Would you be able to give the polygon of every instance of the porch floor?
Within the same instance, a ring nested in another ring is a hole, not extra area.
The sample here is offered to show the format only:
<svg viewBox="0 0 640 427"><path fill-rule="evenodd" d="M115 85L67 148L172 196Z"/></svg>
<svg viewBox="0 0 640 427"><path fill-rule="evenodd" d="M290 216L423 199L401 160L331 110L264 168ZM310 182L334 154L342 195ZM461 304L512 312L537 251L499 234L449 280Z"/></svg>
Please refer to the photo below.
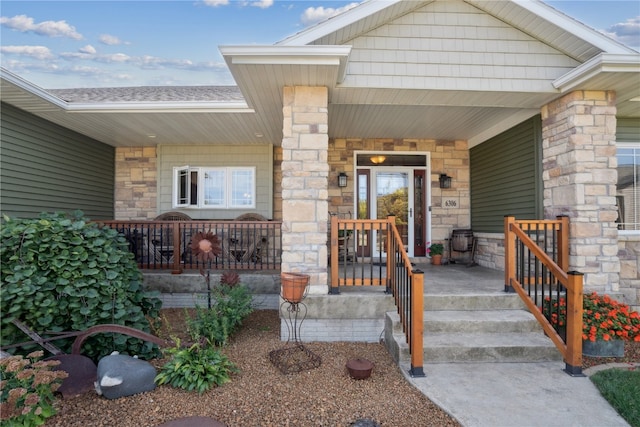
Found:
<svg viewBox="0 0 640 427"><path fill-rule="evenodd" d="M433 294L436 295L451 294L456 295L504 293L504 272L484 267L478 265L470 266L458 263L454 264L437 265L433 265L428 262L416 262L416 268L424 271L424 285L425 295Z"/></svg>
<svg viewBox="0 0 640 427"><path fill-rule="evenodd" d="M432 265L429 258L413 258L414 268L424 272L424 295L475 295L504 294L504 272L477 265L469 266L465 263L454 263L439 265ZM366 291L371 288L375 289L383 287L340 286L340 292L349 292ZM346 269L355 268L355 277L362 277L358 264L349 263ZM347 277L352 273L348 270ZM364 276L368 275L365 269ZM384 267L380 268L384 271Z"/></svg>

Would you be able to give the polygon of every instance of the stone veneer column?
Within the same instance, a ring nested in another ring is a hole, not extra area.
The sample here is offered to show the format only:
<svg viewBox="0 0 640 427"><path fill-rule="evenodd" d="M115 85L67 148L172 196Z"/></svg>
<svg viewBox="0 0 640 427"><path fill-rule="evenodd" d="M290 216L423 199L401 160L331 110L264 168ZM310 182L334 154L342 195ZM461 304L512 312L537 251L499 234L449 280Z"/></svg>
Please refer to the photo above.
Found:
<svg viewBox="0 0 640 427"><path fill-rule="evenodd" d="M328 175L329 166L327 162L328 140L328 90L324 87L285 87L283 91L283 111L284 115L283 130L282 155L282 272L298 272L310 275L310 284L309 293L324 294L328 293L327 270Z"/></svg>
<svg viewBox="0 0 640 427"><path fill-rule="evenodd" d="M570 218L570 270L575 270L585 274L585 288L591 290L618 291L620 264L618 254L615 199L617 179L617 167L615 137L616 127L615 93L608 91L574 91L542 108L544 205L546 218L551 219L563 214Z"/></svg>
<svg viewBox="0 0 640 427"><path fill-rule="evenodd" d="M116 147L116 158L115 165L116 169L115 176L115 219L122 220L142 220L153 219L157 214L157 162L156 147Z"/></svg>

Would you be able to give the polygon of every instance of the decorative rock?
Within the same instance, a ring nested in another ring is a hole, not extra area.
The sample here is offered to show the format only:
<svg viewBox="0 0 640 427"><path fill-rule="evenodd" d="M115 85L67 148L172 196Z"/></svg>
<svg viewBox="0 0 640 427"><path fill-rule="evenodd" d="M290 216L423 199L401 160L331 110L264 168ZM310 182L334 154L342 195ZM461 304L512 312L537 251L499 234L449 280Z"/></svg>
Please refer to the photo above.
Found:
<svg viewBox="0 0 640 427"><path fill-rule="evenodd" d="M95 384L96 392L104 396L109 399L114 399L153 390L155 386L154 380L157 374L156 370L150 363L130 356L117 354L117 352L103 358L98 362L97 373L97 380Z"/></svg>
<svg viewBox="0 0 640 427"><path fill-rule="evenodd" d="M164 423L157 427L226 427L226 425L212 418L196 416L192 416L178 419Z"/></svg>
<svg viewBox="0 0 640 427"><path fill-rule="evenodd" d="M380 427L380 424L373 420L369 419L359 419L349 425L352 427Z"/></svg>

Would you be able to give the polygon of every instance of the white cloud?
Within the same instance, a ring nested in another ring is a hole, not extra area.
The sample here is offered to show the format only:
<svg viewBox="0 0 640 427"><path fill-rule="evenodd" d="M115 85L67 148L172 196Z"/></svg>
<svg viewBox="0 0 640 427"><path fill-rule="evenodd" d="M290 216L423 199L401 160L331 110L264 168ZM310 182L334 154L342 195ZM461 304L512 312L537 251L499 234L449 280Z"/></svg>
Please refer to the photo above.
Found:
<svg viewBox="0 0 640 427"><path fill-rule="evenodd" d="M627 21L615 24L608 28L604 33L630 47L637 49L640 48L640 16L628 19Z"/></svg>
<svg viewBox="0 0 640 427"><path fill-rule="evenodd" d="M96 49L91 45L86 45L86 46L79 49L79 52L82 53L86 54L93 55L97 53Z"/></svg>
<svg viewBox="0 0 640 427"><path fill-rule="evenodd" d="M120 39L116 36L114 36L107 34L103 34L99 36L99 41L104 44L109 45L117 45L126 44Z"/></svg>
<svg viewBox="0 0 640 427"><path fill-rule="evenodd" d="M229 4L229 0L204 0L203 3L207 6L213 7L224 6Z"/></svg>
<svg viewBox="0 0 640 427"><path fill-rule="evenodd" d="M53 58L53 54L51 52L48 47L42 46L0 46L0 52L7 54L26 56L35 58L41 60L49 59Z"/></svg>
<svg viewBox="0 0 640 427"><path fill-rule="evenodd" d="M32 32L40 35L52 37L66 37L78 40L82 39L84 37L77 32L75 28L64 21L44 21L39 23L35 23L33 18L23 15L17 15L11 18L5 17L0 17L0 24L11 29L22 32Z"/></svg>
<svg viewBox="0 0 640 427"><path fill-rule="evenodd" d="M303 24L307 25L314 24L337 15L355 7L360 3L354 2L339 8L310 7L306 9L301 17Z"/></svg>
<svg viewBox="0 0 640 427"><path fill-rule="evenodd" d="M264 9L266 9L272 6L273 4L273 0L261 0L257 1L253 1L249 4L252 6L257 7Z"/></svg>

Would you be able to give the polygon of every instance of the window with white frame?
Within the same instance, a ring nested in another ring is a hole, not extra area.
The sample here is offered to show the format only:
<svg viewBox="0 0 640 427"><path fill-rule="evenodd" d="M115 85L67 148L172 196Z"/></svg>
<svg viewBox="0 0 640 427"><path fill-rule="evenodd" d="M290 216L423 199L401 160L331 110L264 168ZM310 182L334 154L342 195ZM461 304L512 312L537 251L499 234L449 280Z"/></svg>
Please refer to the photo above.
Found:
<svg viewBox="0 0 640 427"><path fill-rule="evenodd" d="M636 231L640 230L640 143L617 143L617 164L618 178L616 194L616 203L618 211L618 217L616 220L619 230L630 231Z"/></svg>
<svg viewBox="0 0 640 427"><path fill-rule="evenodd" d="M174 208L226 209L242 209L256 208L256 172L255 167L198 167L182 166L173 168L173 192L172 199Z"/></svg>

